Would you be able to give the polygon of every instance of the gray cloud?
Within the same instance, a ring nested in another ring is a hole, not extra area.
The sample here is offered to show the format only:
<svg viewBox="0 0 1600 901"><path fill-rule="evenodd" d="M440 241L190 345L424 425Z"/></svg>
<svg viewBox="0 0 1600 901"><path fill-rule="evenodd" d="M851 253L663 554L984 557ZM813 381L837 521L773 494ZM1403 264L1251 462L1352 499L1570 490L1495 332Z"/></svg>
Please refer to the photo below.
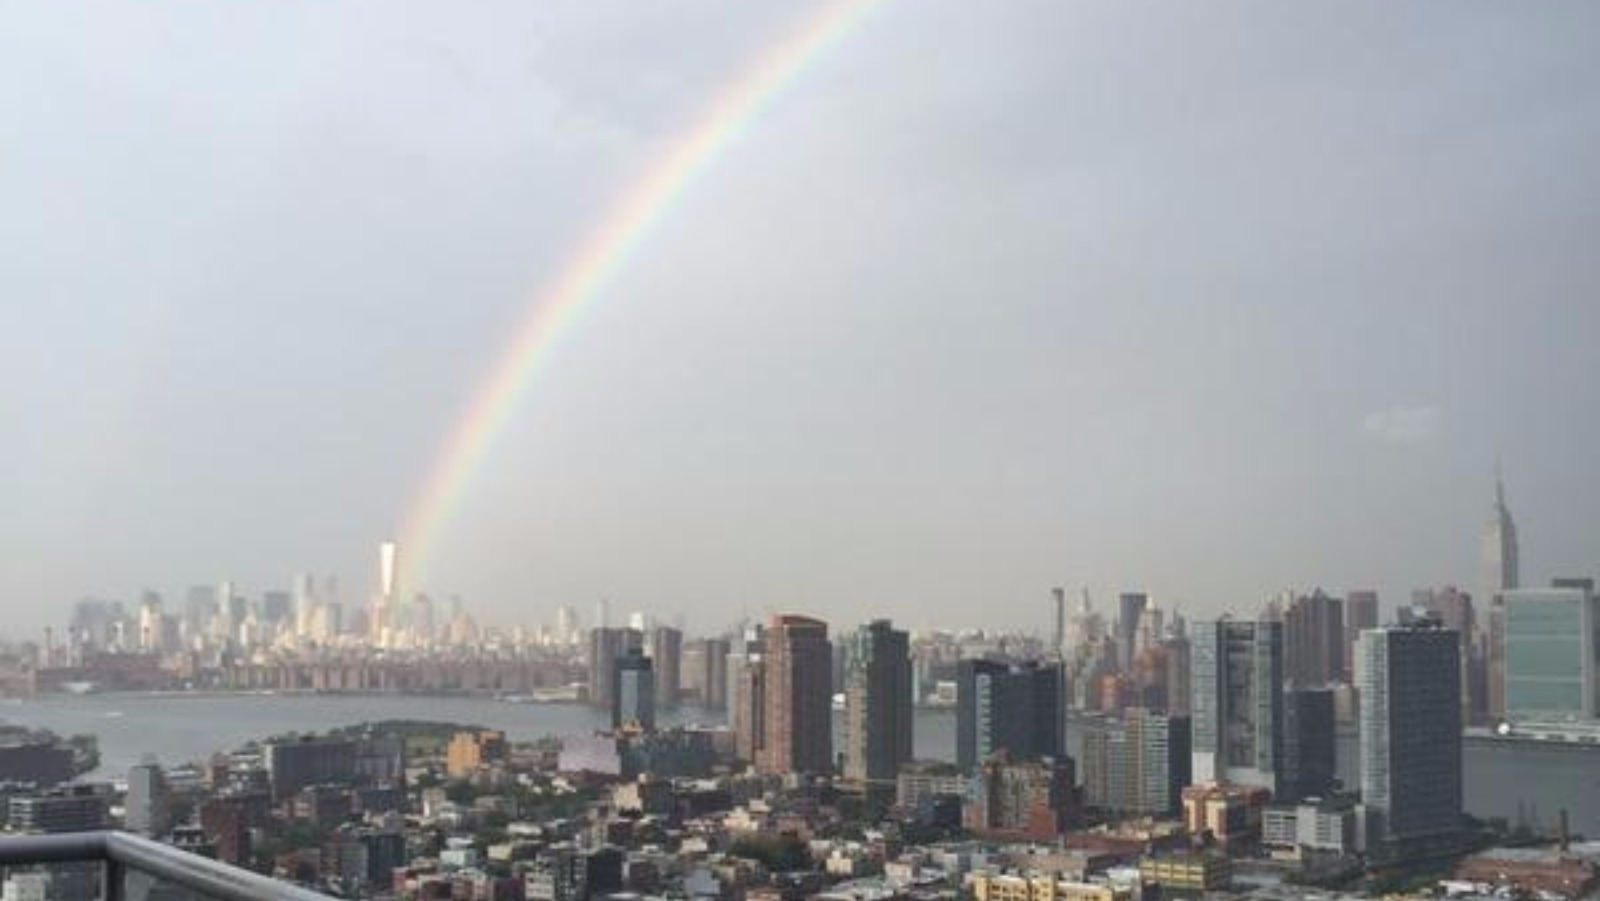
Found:
<svg viewBox="0 0 1600 901"><path fill-rule="evenodd" d="M1439 407L1432 405L1417 405L1413 406L1397 406L1367 414L1361 421L1360 430L1364 436L1380 441L1403 444L1414 444L1434 439L1441 428L1443 417Z"/></svg>
<svg viewBox="0 0 1600 901"><path fill-rule="evenodd" d="M429 591L461 594L491 622L527 621L604 596L713 627L743 612L794 606L846 621L872 610L922 625L989 621L1045 626L1049 584L1145 588L1193 613L1252 608L1282 584L1372 585L1397 598L1417 584L1469 583L1495 456L1505 455L1530 578L1592 567L1600 499L1593 371L1600 208L1600 6L1574 1L1527 11L1492 2L1283 6L1252 2L1079 4L1029 0L997 7L931 0L883 4L760 114L673 208L544 362L442 535ZM615 204L724 88L812 10L725 0L540 4L283 0L211 4L67 0L14 6L0 35L0 322L0 595L30 635L79 594L122 595L231 577L252 591L285 584L296 570L338 573L359 601L373 581L376 557L525 308ZM1415 405L1449 412L1449 439L1385 453L1384 441L1423 436L1443 423Z"/></svg>

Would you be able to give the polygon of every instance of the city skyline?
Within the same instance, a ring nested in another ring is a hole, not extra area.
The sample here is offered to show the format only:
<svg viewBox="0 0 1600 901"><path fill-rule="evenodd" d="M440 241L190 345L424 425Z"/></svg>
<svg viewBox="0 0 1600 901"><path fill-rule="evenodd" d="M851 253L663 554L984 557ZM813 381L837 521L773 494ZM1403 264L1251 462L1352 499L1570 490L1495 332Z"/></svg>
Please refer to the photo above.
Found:
<svg viewBox="0 0 1600 901"><path fill-rule="evenodd" d="M0 523L0 585L18 638L36 635L84 595L135 601L138 590L232 580L254 592L285 586L294 572L332 573L365 596L374 542L397 537L521 323L597 232L707 121L737 124L599 292L541 361L461 487L421 573L401 590L466 599L486 622L513 623L604 598L714 623L800 608L831 619L865 604L914 628L957 618L978 602L1002 619L1050 628L1039 586L1141 591L1194 617L1249 607L1285 587L1372 588L1389 600L1430 584L1481 590L1479 534L1497 457L1522 536L1522 583L1593 571L1600 542L1589 348L1600 306L1583 300L1600 273L1587 245L1600 196L1586 172L1595 140L1597 10L1575 5L1528 17L1488 4L1418 7L1385 22L1322 9L1297 18L1239 3L1186 12L1028 5L988 18L957 4L879 4L797 64L785 87L718 119L719 103L831 8L755 9L720 1L687 14L620 7L386 11L287 4L244 30L229 11L99 4L94 29L58 5L25 8L0 40L0 95L29 139L0 174L1 292L15 311L0 339L7 515Z"/></svg>
<svg viewBox="0 0 1600 901"><path fill-rule="evenodd" d="M316 589L316 575L298 572L292 580L293 591L263 587L253 599L232 580L188 587L186 604L192 606L198 593L225 605L249 602L254 610L278 601L293 606L289 620L296 636L321 635L324 642L350 631L339 624L346 609L365 624L363 635L373 647L402 647L417 637L411 634L415 618L421 617L430 636L434 629L434 599L422 591L410 596L401 591L400 547L393 539L379 542L375 586L365 598L340 596L338 576L325 576L324 589ZM1493 506L1481 540L1481 565L1490 588L1479 602L1490 610L1486 630L1498 629L1500 586L1518 585L1517 564L1521 549L1497 466ZM1105 603L1121 659L1130 660L1143 613L1155 615L1153 637L1159 637L1162 599L1122 587L1106 593L1116 599ZM1359 599L1372 609L1359 615L1366 625L1406 623L1419 605L1432 606L1433 588L1412 588L1407 597L1394 597L1380 605L1381 592L1355 587L1347 589L1352 603ZM484 625L493 630L533 628L560 643L575 639L581 619L572 604L563 603L530 619ZM608 629L611 598L595 601L595 619L586 630L657 634L652 624L664 616L677 624L670 630L680 642L689 619L683 612L635 609L629 616L633 629ZM1293 625L1303 604L1333 602L1342 611L1344 599L1325 595L1320 584L1306 597L1301 586L1282 587L1260 599L1259 609ZM1041 635L1059 651L1070 628L1083 629L1087 624L1068 622L1065 587L1049 588L1048 630L1042 633L1024 626L1022 631ZM137 606L142 620L153 603L158 613L165 596L145 587L136 602L94 597L79 598L73 609L86 603ZM779 611L745 611L722 623L697 625L705 634L728 634ZM977 624L946 621L912 631L994 630L992 617L985 617ZM1256 604L1227 605L1209 616L1251 619ZM1079 586L1076 617L1090 616L1094 596L1088 586ZM1337 648L1328 647L1310 675L1313 683L1317 674L1338 665ZM1459 596L1470 608L1472 595L1451 584L1444 589L1449 597ZM1590 577L1571 573L1550 579L1552 586ZM448 603L458 614L467 611L459 596L451 596ZM141 623L138 644L148 644L149 625ZM1182 617L1182 607L1173 605L1170 613ZM469 617L471 633L477 634L478 624ZM1318 624L1310 634L1322 635L1325 630ZM54 623L44 626L48 639ZM16 640L1 633L0 640Z"/></svg>

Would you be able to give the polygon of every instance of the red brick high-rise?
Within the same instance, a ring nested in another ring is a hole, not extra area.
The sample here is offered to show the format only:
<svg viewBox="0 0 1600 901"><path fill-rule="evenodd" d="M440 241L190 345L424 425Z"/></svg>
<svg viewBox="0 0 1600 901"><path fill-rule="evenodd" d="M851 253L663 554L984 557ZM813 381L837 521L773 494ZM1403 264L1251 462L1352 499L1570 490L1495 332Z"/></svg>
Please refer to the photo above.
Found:
<svg viewBox="0 0 1600 901"><path fill-rule="evenodd" d="M775 615L771 620L766 635L764 721L764 742L756 756L757 767L761 772L825 774L833 771L832 728L832 652L826 622L798 615Z"/></svg>

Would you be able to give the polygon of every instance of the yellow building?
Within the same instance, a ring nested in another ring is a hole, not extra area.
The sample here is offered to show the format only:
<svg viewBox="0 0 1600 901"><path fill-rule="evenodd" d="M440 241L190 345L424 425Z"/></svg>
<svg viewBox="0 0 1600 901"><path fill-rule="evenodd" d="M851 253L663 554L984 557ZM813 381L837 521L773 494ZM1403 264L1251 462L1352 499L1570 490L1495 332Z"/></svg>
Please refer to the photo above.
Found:
<svg viewBox="0 0 1600 901"><path fill-rule="evenodd" d="M507 758L507 745L504 733L497 731L457 732L446 747L446 771L451 778L460 778L470 776L484 766L503 761Z"/></svg>
<svg viewBox="0 0 1600 901"><path fill-rule="evenodd" d="M1060 880L1050 875L980 875L974 877L972 887L976 901L1132 901L1132 888Z"/></svg>
<svg viewBox="0 0 1600 901"><path fill-rule="evenodd" d="M1139 869L1141 877L1145 881L1158 883L1164 890L1184 892L1201 892L1227 889L1231 883L1231 863L1226 856L1209 854L1186 854L1146 858L1140 862Z"/></svg>

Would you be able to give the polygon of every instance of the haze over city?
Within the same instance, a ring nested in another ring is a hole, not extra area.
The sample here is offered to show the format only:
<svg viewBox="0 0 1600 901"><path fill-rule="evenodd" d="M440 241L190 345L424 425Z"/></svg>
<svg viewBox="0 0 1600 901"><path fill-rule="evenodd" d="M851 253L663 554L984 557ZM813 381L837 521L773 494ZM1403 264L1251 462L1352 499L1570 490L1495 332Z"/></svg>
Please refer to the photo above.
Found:
<svg viewBox="0 0 1600 901"><path fill-rule="evenodd" d="M1589 176L1600 153L1600 9L1438 3L1363 17L1349 7L1082 5L883 2L867 10L747 119L552 345L443 520L418 590L462 597L490 623L548 618L560 603L682 613L697 628L786 608L846 619L868 609L910 625L1047 624L1049 585L1143 590L1190 615L1252 610L1283 587L1373 588L1395 601L1419 585L1474 584L1498 457L1520 528L1524 582L1595 572L1600 553L1595 370L1600 183ZM592 236L740 81L816 11L779 4L656 5L120 4L19 4L0 33L0 101L10 124L0 157L0 423L0 581L10 634L33 635L84 596L125 598L229 578L256 593L303 571L339 575L357 601L376 583L376 544L397 534L519 325Z"/></svg>

